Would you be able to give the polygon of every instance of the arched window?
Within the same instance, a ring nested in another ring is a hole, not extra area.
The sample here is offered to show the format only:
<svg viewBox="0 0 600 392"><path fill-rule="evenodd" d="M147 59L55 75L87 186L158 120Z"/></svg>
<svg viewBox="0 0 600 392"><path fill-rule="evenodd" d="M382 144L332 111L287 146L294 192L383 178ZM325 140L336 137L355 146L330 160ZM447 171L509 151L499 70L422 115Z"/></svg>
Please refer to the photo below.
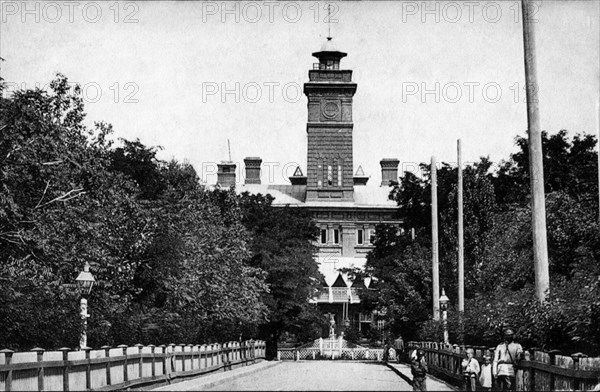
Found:
<svg viewBox="0 0 600 392"><path fill-rule="evenodd" d="M319 188L323 187L324 170L323 167L323 161L320 157L318 160L317 158L317 185Z"/></svg>

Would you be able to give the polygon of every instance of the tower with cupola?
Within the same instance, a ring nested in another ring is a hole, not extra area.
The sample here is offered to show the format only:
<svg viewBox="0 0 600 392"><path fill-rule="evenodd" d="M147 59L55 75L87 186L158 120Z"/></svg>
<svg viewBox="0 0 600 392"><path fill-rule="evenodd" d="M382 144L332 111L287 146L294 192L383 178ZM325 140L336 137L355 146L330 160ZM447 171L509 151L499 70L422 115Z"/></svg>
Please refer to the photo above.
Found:
<svg viewBox="0 0 600 392"><path fill-rule="evenodd" d="M308 140L306 201L354 201L353 158L353 128L352 111L353 97L357 88L357 84L352 82L352 71L340 69L340 62L347 54L336 49L330 36L320 50L312 54L320 61L313 64L313 69L309 71L309 81L304 84L304 92L308 99L308 115L307 130Z"/></svg>

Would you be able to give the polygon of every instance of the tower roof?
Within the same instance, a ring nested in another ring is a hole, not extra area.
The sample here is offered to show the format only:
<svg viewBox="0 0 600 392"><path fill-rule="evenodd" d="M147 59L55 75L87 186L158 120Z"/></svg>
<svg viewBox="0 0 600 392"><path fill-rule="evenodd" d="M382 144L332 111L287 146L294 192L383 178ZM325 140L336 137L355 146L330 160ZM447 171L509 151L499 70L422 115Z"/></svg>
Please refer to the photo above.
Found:
<svg viewBox="0 0 600 392"><path fill-rule="evenodd" d="M340 59L348 55L346 53L338 50L336 46L333 41L333 37L327 37L327 40L323 44L318 52L314 52L312 55L320 59L322 57L336 58Z"/></svg>

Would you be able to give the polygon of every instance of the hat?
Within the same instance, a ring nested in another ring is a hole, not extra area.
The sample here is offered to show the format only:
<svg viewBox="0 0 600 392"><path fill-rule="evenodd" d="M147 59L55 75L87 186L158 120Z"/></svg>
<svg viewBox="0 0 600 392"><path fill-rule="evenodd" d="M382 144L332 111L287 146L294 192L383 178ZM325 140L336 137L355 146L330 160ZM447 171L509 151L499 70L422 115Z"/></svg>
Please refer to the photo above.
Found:
<svg viewBox="0 0 600 392"><path fill-rule="evenodd" d="M510 337L514 336L514 333L512 329L508 328L504 331L504 336L512 336Z"/></svg>
<svg viewBox="0 0 600 392"><path fill-rule="evenodd" d="M419 356L423 356L425 354L424 350L420 349L418 349L417 354Z"/></svg>

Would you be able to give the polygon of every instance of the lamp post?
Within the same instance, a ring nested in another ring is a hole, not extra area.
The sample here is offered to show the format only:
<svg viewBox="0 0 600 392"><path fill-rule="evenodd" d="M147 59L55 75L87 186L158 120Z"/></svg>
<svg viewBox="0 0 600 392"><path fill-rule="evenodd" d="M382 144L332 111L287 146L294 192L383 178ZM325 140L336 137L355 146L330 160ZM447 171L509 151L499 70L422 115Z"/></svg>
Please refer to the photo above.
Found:
<svg viewBox="0 0 600 392"><path fill-rule="evenodd" d="M83 271L79 273L78 277L76 279L77 284L80 290L81 295L80 306L80 312L81 318L83 322L83 330L80 339L80 349L87 347L87 318L90 317L87 311L87 299L95 282L94 276L90 273L89 269L90 267L88 262L86 261Z"/></svg>
<svg viewBox="0 0 600 392"><path fill-rule="evenodd" d="M444 338L444 342L445 344L449 344L449 338L447 322L447 311L449 302L449 298L445 295L445 291L442 287L442 294L440 298L439 297L440 309L442 310L443 330Z"/></svg>

